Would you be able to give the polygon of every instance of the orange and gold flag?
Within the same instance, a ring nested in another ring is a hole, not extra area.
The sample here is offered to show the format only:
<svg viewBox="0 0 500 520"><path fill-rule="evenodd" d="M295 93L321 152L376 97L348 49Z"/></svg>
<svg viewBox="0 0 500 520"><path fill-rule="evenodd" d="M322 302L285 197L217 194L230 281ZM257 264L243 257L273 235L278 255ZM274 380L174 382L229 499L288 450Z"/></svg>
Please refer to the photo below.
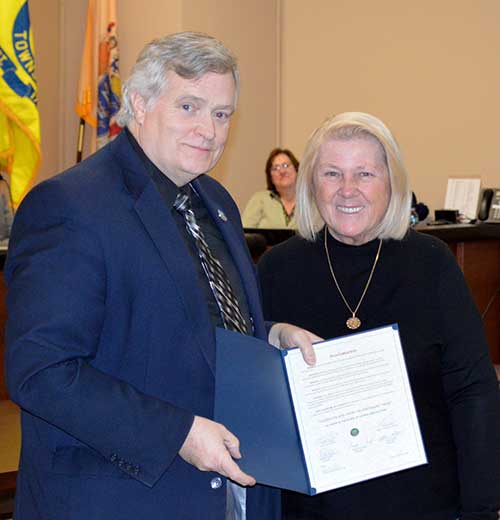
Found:
<svg viewBox="0 0 500 520"><path fill-rule="evenodd" d="M87 123L96 130L97 149L101 147L116 136L121 129L116 123L115 119L121 103L121 85L118 67L119 63L116 14L116 0L88 0L87 21L76 107L77 114Z"/></svg>
<svg viewBox="0 0 500 520"><path fill-rule="evenodd" d="M13 204L16 208L32 185L40 164L40 122L37 104L37 86L35 75L34 47L27 0L2 0L0 23L0 170L2 174L7 173L10 179L10 189Z"/></svg>

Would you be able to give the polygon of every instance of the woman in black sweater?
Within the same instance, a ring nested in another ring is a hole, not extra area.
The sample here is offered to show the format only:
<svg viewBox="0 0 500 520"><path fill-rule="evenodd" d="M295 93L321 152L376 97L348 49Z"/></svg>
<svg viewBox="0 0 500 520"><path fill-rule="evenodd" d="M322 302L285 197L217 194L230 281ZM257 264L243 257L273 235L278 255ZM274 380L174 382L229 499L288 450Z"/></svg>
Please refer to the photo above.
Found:
<svg viewBox="0 0 500 520"><path fill-rule="evenodd" d="M283 514L285 519L386 520L495 520L500 506L500 401L495 373L490 361L482 323L460 270L447 246L438 240L409 229L411 194L398 146L390 132L379 119L364 113L344 113L328 120L311 136L302 161L297 192L297 220L299 235L275 247L262 258L259 267L266 319L292 322L328 339L397 322L427 458L428 464L310 497L292 492L283 492Z"/></svg>

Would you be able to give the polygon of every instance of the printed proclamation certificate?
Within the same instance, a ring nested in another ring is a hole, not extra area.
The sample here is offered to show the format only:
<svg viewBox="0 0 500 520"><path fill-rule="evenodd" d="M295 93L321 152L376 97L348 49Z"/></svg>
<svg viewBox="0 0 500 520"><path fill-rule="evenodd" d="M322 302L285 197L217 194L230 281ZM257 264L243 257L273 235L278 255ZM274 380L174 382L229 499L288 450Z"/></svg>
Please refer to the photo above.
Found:
<svg viewBox="0 0 500 520"><path fill-rule="evenodd" d="M393 325L318 343L314 346L318 363L313 367L306 365L298 349L288 351L284 357L285 365L304 457L311 488L315 494L427 463L405 365L397 325Z"/></svg>

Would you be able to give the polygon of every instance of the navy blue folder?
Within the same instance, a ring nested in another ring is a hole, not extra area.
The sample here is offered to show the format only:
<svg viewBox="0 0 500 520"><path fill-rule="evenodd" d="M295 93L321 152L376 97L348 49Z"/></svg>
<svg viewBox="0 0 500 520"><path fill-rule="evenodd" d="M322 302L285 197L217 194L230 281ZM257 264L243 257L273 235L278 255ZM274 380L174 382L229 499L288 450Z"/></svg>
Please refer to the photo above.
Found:
<svg viewBox="0 0 500 520"><path fill-rule="evenodd" d="M215 420L223 424L239 438L242 458L237 462L243 470L254 477L259 483L312 495L316 492L310 486L298 432L282 356L282 352L261 340L222 329L217 328L216 335L217 340L215 406Z"/></svg>

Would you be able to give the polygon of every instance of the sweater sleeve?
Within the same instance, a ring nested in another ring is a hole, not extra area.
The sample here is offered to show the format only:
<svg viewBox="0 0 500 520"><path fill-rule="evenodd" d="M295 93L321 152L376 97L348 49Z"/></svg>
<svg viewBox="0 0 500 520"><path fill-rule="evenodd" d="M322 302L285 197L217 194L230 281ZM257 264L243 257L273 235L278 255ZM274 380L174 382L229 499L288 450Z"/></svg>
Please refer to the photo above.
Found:
<svg viewBox="0 0 500 520"><path fill-rule="evenodd" d="M438 293L442 319L443 348L441 365L443 385L449 409L454 439L456 444L461 500L461 520L480 520L498 519L497 511L500 507L500 397L495 372L489 358L488 347L481 318L462 274L451 253L447 249L440 273Z"/></svg>
<svg viewBox="0 0 500 520"><path fill-rule="evenodd" d="M262 192L257 192L252 196L247 205L243 213L242 218L244 227L249 228L258 228L261 221L263 217L263 201Z"/></svg>

